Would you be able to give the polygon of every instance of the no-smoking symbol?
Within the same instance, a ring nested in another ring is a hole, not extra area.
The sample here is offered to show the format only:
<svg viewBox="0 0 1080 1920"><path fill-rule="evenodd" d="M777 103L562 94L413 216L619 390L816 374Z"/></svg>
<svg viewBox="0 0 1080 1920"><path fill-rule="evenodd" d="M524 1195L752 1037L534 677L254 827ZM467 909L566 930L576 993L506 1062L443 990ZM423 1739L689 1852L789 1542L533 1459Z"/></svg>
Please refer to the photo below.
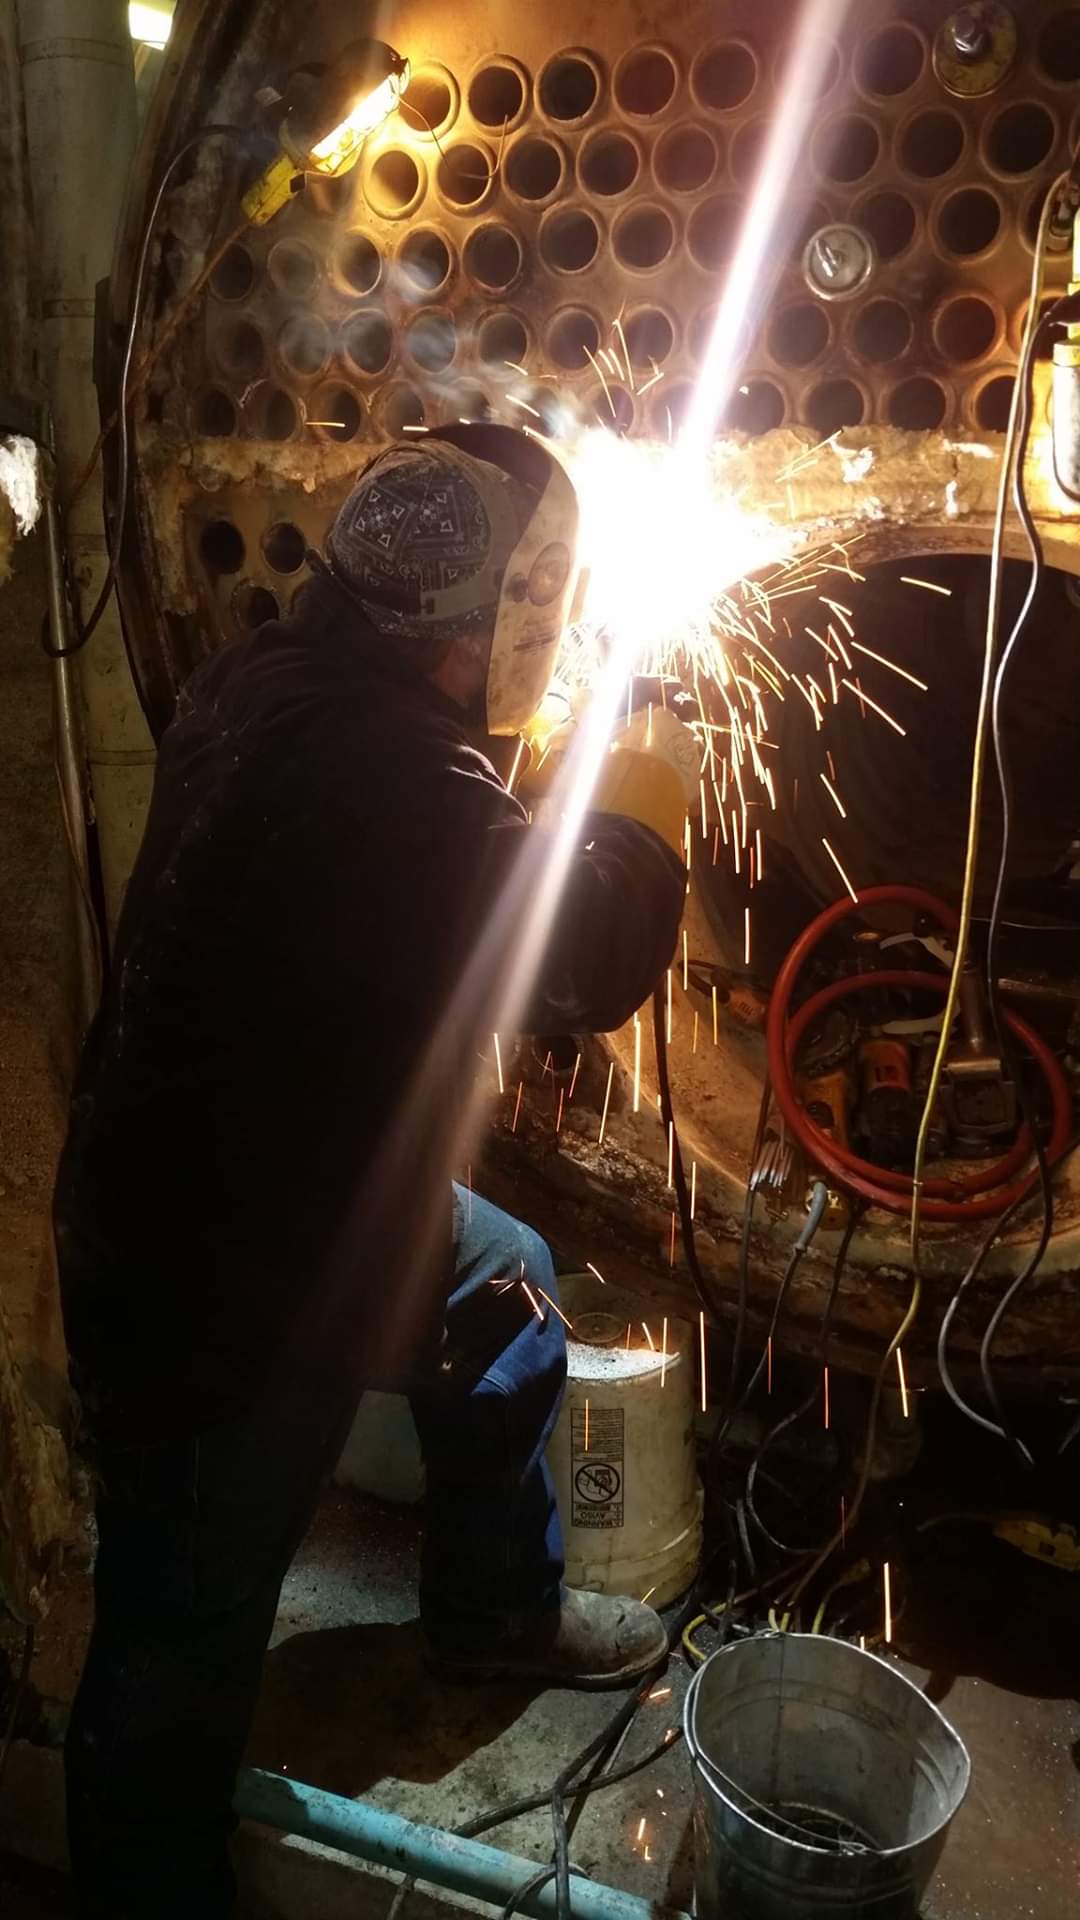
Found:
<svg viewBox="0 0 1080 1920"><path fill-rule="evenodd" d="M596 1505L609 1504L617 1499L621 1490L621 1473L614 1464L592 1463L579 1466L575 1476L575 1491L582 1500Z"/></svg>

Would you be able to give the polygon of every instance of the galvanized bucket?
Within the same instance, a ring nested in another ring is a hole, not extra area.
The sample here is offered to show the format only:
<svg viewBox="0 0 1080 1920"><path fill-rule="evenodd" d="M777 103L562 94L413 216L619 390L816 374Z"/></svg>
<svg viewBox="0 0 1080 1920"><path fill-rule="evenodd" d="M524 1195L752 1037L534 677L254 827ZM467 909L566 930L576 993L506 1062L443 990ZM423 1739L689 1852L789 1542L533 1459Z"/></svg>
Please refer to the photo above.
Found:
<svg viewBox="0 0 1080 1920"><path fill-rule="evenodd" d="M715 1653L694 1676L685 1701L685 1733L695 1772L696 1909L701 1920L809 1920L820 1913L852 1920L913 1920L970 1779L970 1761L963 1743L931 1702L892 1665L843 1641L815 1635L766 1634L734 1642Z"/></svg>

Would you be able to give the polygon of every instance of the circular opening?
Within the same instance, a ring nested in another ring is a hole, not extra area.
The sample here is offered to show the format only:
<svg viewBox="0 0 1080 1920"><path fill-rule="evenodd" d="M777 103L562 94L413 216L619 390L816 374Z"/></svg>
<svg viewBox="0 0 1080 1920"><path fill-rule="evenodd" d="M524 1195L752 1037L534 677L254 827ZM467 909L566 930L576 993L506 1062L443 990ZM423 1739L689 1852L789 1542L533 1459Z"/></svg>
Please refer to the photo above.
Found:
<svg viewBox="0 0 1080 1920"><path fill-rule="evenodd" d="M470 384L455 388L455 400L456 412L454 417L466 423L485 422L492 418L492 407L488 396L480 386Z"/></svg>
<svg viewBox="0 0 1080 1920"><path fill-rule="evenodd" d="M893 390L888 401L888 418L891 425L910 430L929 430L938 427L944 419L947 411L947 396L938 382L926 376L916 376L902 383Z"/></svg>
<svg viewBox="0 0 1080 1920"><path fill-rule="evenodd" d="M998 317L994 309L984 300L972 295L965 295L952 300L941 309L934 322L934 340L938 350L948 364L964 365L971 364L985 357L996 343L999 331Z"/></svg>
<svg viewBox="0 0 1080 1920"><path fill-rule="evenodd" d="M509 188L521 198L531 202L538 202L548 198L557 191L563 176L563 157L558 147L548 140L535 136L525 136L516 143L507 156L504 171Z"/></svg>
<svg viewBox="0 0 1080 1920"><path fill-rule="evenodd" d="M232 597L232 607L234 615L240 625L247 630L254 630L279 617L279 605L275 594L266 587L244 584L236 589Z"/></svg>
<svg viewBox="0 0 1080 1920"><path fill-rule="evenodd" d="M310 176L306 178L304 190L304 202L317 215L330 218L337 216L351 205L355 183L352 172L337 178L321 178Z"/></svg>
<svg viewBox="0 0 1080 1920"><path fill-rule="evenodd" d="M309 248L297 240L283 240L274 245L268 257L268 271L275 286L288 297L301 298L311 293L318 279L318 262Z"/></svg>
<svg viewBox="0 0 1080 1920"><path fill-rule="evenodd" d="M576 414L566 395L560 393L550 385L537 383L527 389L523 397L527 407L531 409L531 418L537 418L539 430L550 438L564 437L576 424Z"/></svg>
<svg viewBox="0 0 1080 1920"><path fill-rule="evenodd" d="M857 352L867 361L880 364L897 359L910 347L914 330L912 319L906 308L894 300L879 298L869 302L856 316L853 329L853 340Z"/></svg>
<svg viewBox="0 0 1080 1920"><path fill-rule="evenodd" d="M580 370L588 364L590 355L595 356L600 343L599 324L591 313L582 308L568 307L557 313L549 328L547 345L550 357L557 366L568 371Z"/></svg>
<svg viewBox="0 0 1080 1920"><path fill-rule="evenodd" d="M284 365L298 377L310 377L320 372L327 362L330 351L330 335L325 323L311 312L303 311L291 315L283 325L279 338L279 352Z"/></svg>
<svg viewBox="0 0 1080 1920"><path fill-rule="evenodd" d="M345 327L342 338L345 355L359 372L366 375L374 375L383 371L390 360L393 342L392 328L385 314L377 310L365 310L354 317Z"/></svg>
<svg viewBox="0 0 1080 1920"><path fill-rule="evenodd" d="M645 118L657 115L667 107L675 93L678 77L674 62L669 54L661 47L645 47L629 51L618 63L613 79L614 97L621 110L635 116Z"/></svg>
<svg viewBox="0 0 1080 1920"><path fill-rule="evenodd" d="M979 427L989 431L1004 432L1008 425L1015 380L1013 375L999 375L988 381L979 391L975 400L975 416Z"/></svg>
<svg viewBox="0 0 1080 1920"><path fill-rule="evenodd" d="M650 411L650 423L652 431L668 441L673 440L685 421L694 399L695 389L691 382L665 382L658 386Z"/></svg>
<svg viewBox="0 0 1080 1920"><path fill-rule="evenodd" d="M629 270L650 271L659 267L671 252L675 241L675 228L671 217L663 207L646 205L631 207L619 217L612 232L612 248L618 262Z"/></svg>
<svg viewBox="0 0 1080 1920"><path fill-rule="evenodd" d="M528 348L528 333L523 321L514 314L501 312L487 316L480 324L477 336L478 353L481 360L489 366L504 368L509 365L518 368L523 364Z"/></svg>
<svg viewBox="0 0 1080 1920"><path fill-rule="evenodd" d="M475 230L466 240L464 252L464 265L471 279L483 288L493 291L503 291L511 285L521 271L522 253L520 241L512 231L502 226L490 225Z"/></svg>
<svg viewBox="0 0 1080 1920"><path fill-rule="evenodd" d="M476 204L485 197L494 180L494 163L483 148L467 142L460 142L444 151L439 160L436 178L439 191L448 202L459 208L465 208Z"/></svg>
<svg viewBox="0 0 1080 1920"><path fill-rule="evenodd" d="M822 307L815 303L807 301L789 306L776 315L769 332L769 347L774 358L783 365L798 367L809 365L825 351L829 338L829 321Z"/></svg>
<svg viewBox="0 0 1080 1920"><path fill-rule="evenodd" d="M263 370L265 363L265 351L262 336L256 327L248 321L239 322L225 330L221 339L221 355L225 365L238 377L250 379L256 376Z"/></svg>
<svg viewBox="0 0 1080 1920"><path fill-rule="evenodd" d="M454 324L448 313L423 312L409 325L405 337L408 350L415 362L425 371L435 373L444 371L454 359L457 342Z"/></svg>
<svg viewBox="0 0 1080 1920"><path fill-rule="evenodd" d="M635 413L634 399L625 388L608 380L606 388L597 387L587 396L586 405L600 425L618 434L628 432L633 425Z"/></svg>
<svg viewBox="0 0 1080 1920"><path fill-rule="evenodd" d="M687 233L689 250L694 261L705 270L712 271L723 265L728 259L737 238L741 211L738 201L722 196L715 196L694 209L690 217Z"/></svg>
<svg viewBox="0 0 1080 1920"><path fill-rule="evenodd" d="M729 41L714 44L697 57L691 71L691 89L701 105L717 112L729 111L741 105L753 91L757 78L757 62L750 48L739 42Z"/></svg>
<svg viewBox="0 0 1080 1920"><path fill-rule="evenodd" d="M912 119L902 133L899 145L900 163L908 172L920 178L935 178L943 175L956 165L964 149L965 135L963 123L956 114L942 109L932 109L919 114Z"/></svg>
<svg viewBox="0 0 1080 1920"><path fill-rule="evenodd" d="M558 213L540 232L540 250L547 265L559 272L578 272L589 266L596 255L600 244L600 234L595 220L585 211L568 209Z"/></svg>
<svg viewBox="0 0 1080 1920"><path fill-rule="evenodd" d="M983 253L997 238L1001 223L1001 209L995 197L984 189L972 187L958 190L945 201L938 214L938 230L942 245L958 257L970 257Z"/></svg>
<svg viewBox="0 0 1080 1920"><path fill-rule="evenodd" d="M382 419L385 430L391 438L401 438L408 429L415 429L424 426L424 406L420 395L413 388L406 386L396 386L385 396L382 409Z"/></svg>
<svg viewBox="0 0 1080 1920"><path fill-rule="evenodd" d="M234 433L236 428L236 409L230 396L218 388L207 388L198 398L194 411L194 424L196 433L211 437L227 437Z"/></svg>
<svg viewBox="0 0 1080 1920"><path fill-rule="evenodd" d="M766 380L753 380L739 386L733 394L724 412L723 425L729 430L757 437L782 425L786 410L784 396L773 382Z"/></svg>
<svg viewBox="0 0 1080 1920"><path fill-rule="evenodd" d="M415 131L428 133L441 131L452 116L454 105L454 95L447 77L433 67L413 72L408 86L399 103L399 110L403 115L406 126Z"/></svg>
<svg viewBox="0 0 1080 1920"><path fill-rule="evenodd" d="M285 574L294 574L304 565L308 542L298 526L288 522L281 522L270 528L263 537L262 548L268 563L274 571Z"/></svg>
<svg viewBox="0 0 1080 1920"><path fill-rule="evenodd" d="M255 278L255 269L252 257L246 248L238 244L232 244L215 268L211 276L211 288L221 299L234 301L245 298L252 288Z"/></svg>
<svg viewBox="0 0 1080 1920"><path fill-rule="evenodd" d="M205 524L199 536L199 554L208 572L221 575L237 573L243 565L245 557L245 543L239 530L230 520L218 519Z"/></svg>
<svg viewBox="0 0 1080 1920"><path fill-rule="evenodd" d="M579 52L563 52L551 59L541 73L537 89L541 108L552 119L564 122L580 121L590 112L599 95L599 76L593 64Z"/></svg>
<svg viewBox="0 0 1080 1920"><path fill-rule="evenodd" d="M443 286L449 277L451 265L450 249L442 236L430 229L412 229L406 237L402 245L399 258L403 275L412 288L423 295L430 295Z"/></svg>
<svg viewBox="0 0 1080 1920"><path fill-rule="evenodd" d="M412 155L400 148L390 148L377 155L370 168L365 187L366 196L375 211L387 218L398 218L405 214L419 198L421 189L421 175L419 165Z"/></svg>
<svg viewBox="0 0 1080 1920"><path fill-rule="evenodd" d="M1080 80L1080 9L1073 8L1065 11L1046 23L1039 38L1037 58L1048 79L1064 84L1071 84Z"/></svg>
<svg viewBox="0 0 1080 1920"><path fill-rule="evenodd" d="M381 269L381 259L378 249L366 236L358 234L348 238L339 257L339 273L350 289L360 295L366 295L373 291L379 280Z"/></svg>
<svg viewBox="0 0 1080 1920"><path fill-rule="evenodd" d="M519 72L509 65L493 64L477 73L471 83L468 95L469 107L475 122L486 127L499 129L515 121L525 102L525 84Z"/></svg>
<svg viewBox="0 0 1080 1920"><path fill-rule="evenodd" d="M671 353L675 338L674 326L667 314L656 308L644 308L631 315L624 323L624 334L631 365L643 371L662 364Z"/></svg>
<svg viewBox="0 0 1080 1920"><path fill-rule="evenodd" d="M342 387L330 387L320 391L310 402L310 424L330 439L342 443L351 441L359 434L364 418L363 404L349 389Z"/></svg>
<svg viewBox="0 0 1080 1920"><path fill-rule="evenodd" d="M880 260L890 260L902 254L912 242L916 227L916 214L914 206L907 198L897 192L885 191L876 194L860 205L855 217L857 222L872 238Z"/></svg>
<svg viewBox="0 0 1080 1920"><path fill-rule="evenodd" d="M821 436L828 436L843 428L859 424L864 417L865 405L863 394L853 382L841 378L822 382L812 389L806 400L806 420Z"/></svg>
<svg viewBox="0 0 1080 1920"><path fill-rule="evenodd" d="M756 176L770 132L770 122L763 117L750 122L741 128L732 142L731 155L731 168L736 181L742 185L750 184Z"/></svg>
<svg viewBox="0 0 1080 1920"><path fill-rule="evenodd" d="M587 190L600 196L608 197L623 193L633 185L640 169L640 156L636 144L626 134L616 131L606 131L593 137L582 149L579 162L579 171L582 184Z"/></svg>
<svg viewBox="0 0 1080 1920"><path fill-rule="evenodd" d="M825 176L834 182L847 184L862 179L871 171L879 156L880 138L877 129L870 120L860 115L845 115L837 119L824 129L817 144L818 165Z"/></svg>
<svg viewBox="0 0 1080 1920"><path fill-rule="evenodd" d="M856 73L859 83L866 92L884 98L894 97L910 89L920 77L924 60L924 46L915 30L901 23L896 23L874 34L862 47L856 61Z"/></svg>
<svg viewBox="0 0 1080 1920"><path fill-rule="evenodd" d="M257 437L278 443L288 440L296 431L298 424L298 412L296 403L291 395L281 388L265 384L255 396L252 411L252 425Z"/></svg>
<svg viewBox="0 0 1080 1920"><path fill-rule="evenodd" d="M679 193L695 192L711 181L717 166L718 152L716 140L706 129L694 126L673 127L662 135L655 149L653 161L655 177L662 188Z"/></svg>
<svg viewBox="0 0 1080 1920"><path fill-rule="evenodd" d="M990 165L1006 175L1019 176L1033 171L1046 161L1054 146L1057 132L1054 120L1046 108L1034 102L1021 102L1007 107L991 124L985 137L985 151Z"/></svg>

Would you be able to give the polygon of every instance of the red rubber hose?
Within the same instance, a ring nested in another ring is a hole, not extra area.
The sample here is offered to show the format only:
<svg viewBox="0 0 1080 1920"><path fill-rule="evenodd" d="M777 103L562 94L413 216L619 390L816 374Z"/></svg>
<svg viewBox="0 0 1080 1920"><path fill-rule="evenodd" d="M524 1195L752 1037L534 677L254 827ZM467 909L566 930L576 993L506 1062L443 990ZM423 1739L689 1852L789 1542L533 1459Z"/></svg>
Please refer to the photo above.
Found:
<svg viewBox="0 0 1080 1920"><path fill-rule="evenodd" d="M834 984L811 999L788 1024L788 1009L801 969L826 933L842 919L871 905L907 905L929 914L951 933L959 923L953 910L923 889L900 885L870 889L857 901L842 899L819 915L799 936L781 967L770 1003L767 1030L768 1064L774 1092L786 1122L811 1158L842 1186L873 1204L899 1213L910 1210L913 1180L859 1159L815 1126L796 1097L790 1064L797 1041L815 1015L848 994L889 983L947 992L948 981L942 976L918 973L863 974ZM968 1196L925 1198L922 1213L930 1219L965 1222L995 1215L1031 1189L1036 1173L987 1194L989 1182L1007 1180L1022 1162L1031 1144L1025 1131L1006 1157L990 1168L946 1182L924 1182L924 1195ZM1014 1012L1005 1011L1010 1030L1032 1054L1048 1086L1054 1115L1047 1152L1050 1157L1064 1150L1070 1136L1072 1114L1070 1091L1054 1054L1038 1034Z"/></svg>

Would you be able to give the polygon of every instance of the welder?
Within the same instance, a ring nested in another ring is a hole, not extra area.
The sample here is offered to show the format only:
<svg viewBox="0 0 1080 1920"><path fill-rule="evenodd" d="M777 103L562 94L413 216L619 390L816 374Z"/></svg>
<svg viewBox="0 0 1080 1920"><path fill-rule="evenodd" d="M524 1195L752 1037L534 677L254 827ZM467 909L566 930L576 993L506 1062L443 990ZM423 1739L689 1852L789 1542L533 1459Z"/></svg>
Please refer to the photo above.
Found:
<svg viewBox="0 0 1080 1920"><path fill-rule="evenodd" d="M410 1394L429 1484L419 1606L429 1662L442 1676L592 1687L631 1682L664 1652L662 1622L642 1603L566 1590L558 1516L544 1456L563 1392L566 1348L558 1315L529 1303L557 1293L551 1256L538 1235L451 1179L461 1152L461 1113L544 859L546 839L469 738L524 728L544 697L574 590L577 508L569 478L535 439L504 427L456 426L389 448L368 465L342 507L293 615L210 657L188 680L161 745L150 816L118 928L111 983L80 1062L54 1209L67 1336L97 1478L96 1620L67 1741L69 1843L81 1912L98 1920L231 1912L230 1803L283 1578L367 1384ZM686 886L679 848L685 800L675 771L640 742L608 754L520 1014L521 1032L551 1035L615 1029L633 1014L671 960Z"/></svg>

